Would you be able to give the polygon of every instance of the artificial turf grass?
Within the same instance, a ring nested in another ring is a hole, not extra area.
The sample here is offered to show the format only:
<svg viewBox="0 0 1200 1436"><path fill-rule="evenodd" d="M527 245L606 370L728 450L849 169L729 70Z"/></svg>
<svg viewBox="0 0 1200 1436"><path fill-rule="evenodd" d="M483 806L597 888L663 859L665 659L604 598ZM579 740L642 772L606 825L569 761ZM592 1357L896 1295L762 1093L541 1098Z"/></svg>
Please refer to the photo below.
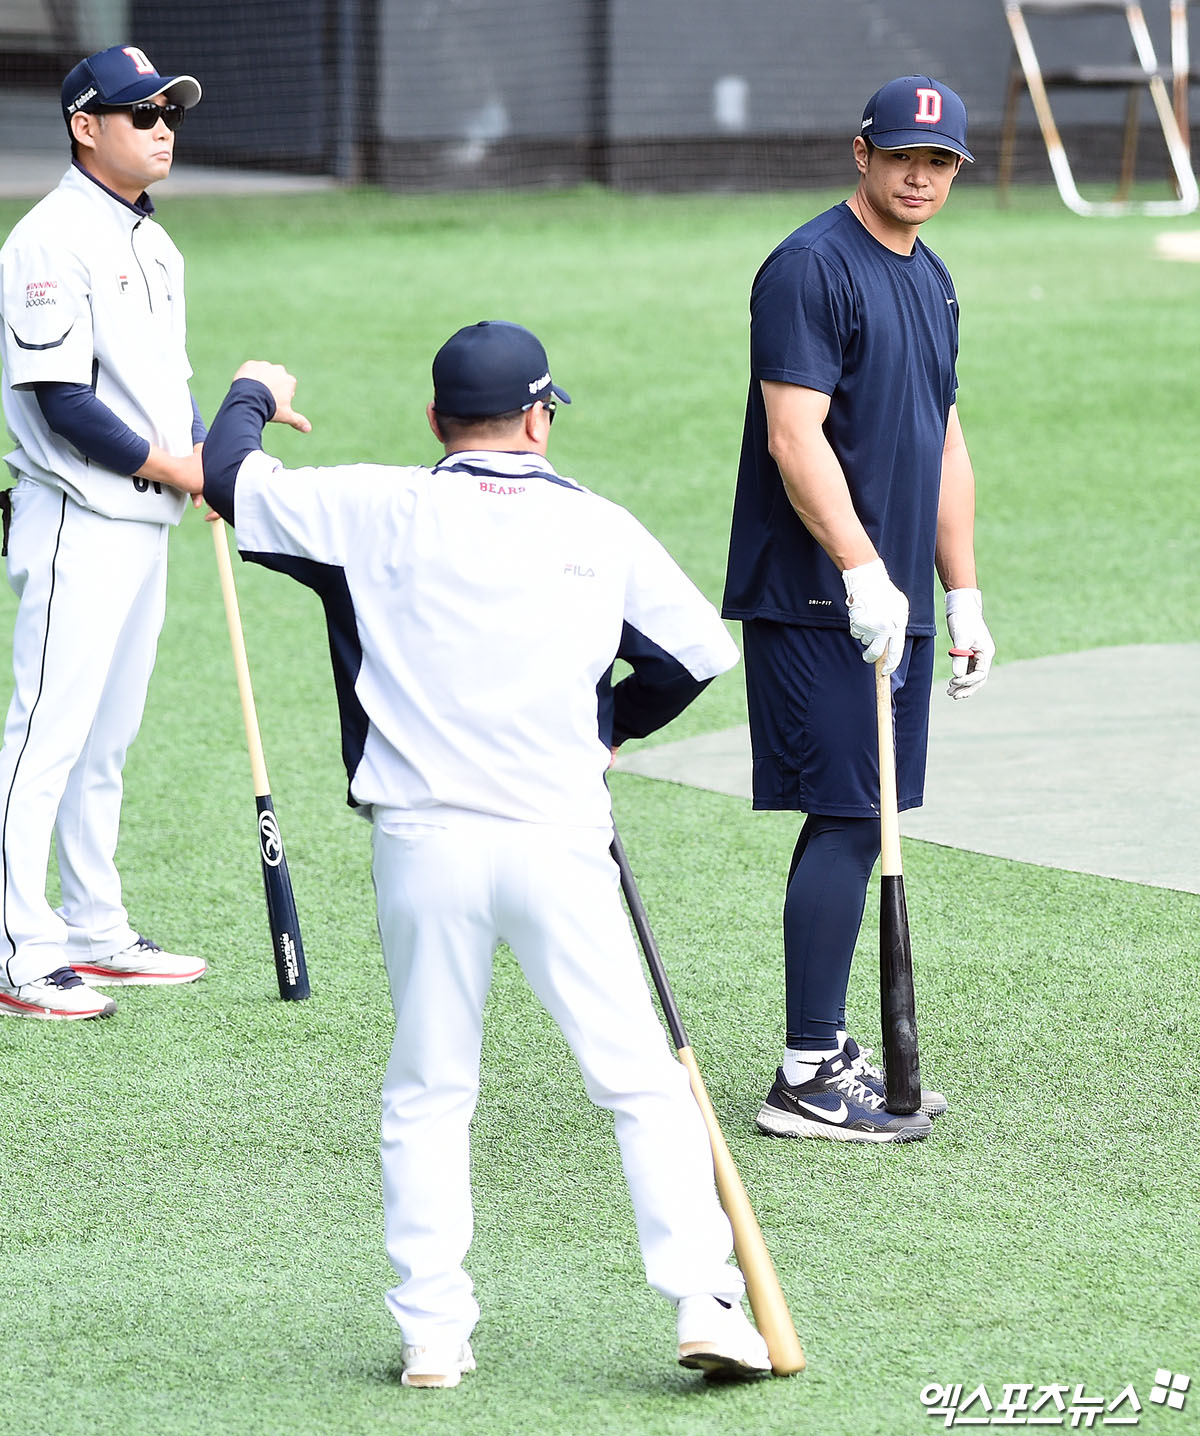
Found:
<svg viewBox="0 0 1200 1436"><path fill-rule="evenodd" d="M752 1121L777 1059L783 995L777 932L782 879L799 819L749 813L736 801L614 774L618 817L710 1090L776 1256L811 1364L801 1378L717 1393L672 1366L671 1313L644 1288L607 1118L592 1113L557 1036L502 957L491 1012L476 1142L481 1221L472 1265L485 1301L478 1372L453 1394L400 1392L380 1228L374 1107L391 1028L371 909L366 826L344 811L336 715L318 603L278 575L236 566L264 740L298 895L316 998L293 1008L274 999L241 723L208 532L192 513L173 538L168 618L142 733L129 758L121 862L131 914L153 936L210 958L211 976L193 989L121 991L112 1023L0 1025L0 1078L9 1094L0 1168L10 1238L1 1308L14 1336L4 1417L15 1432L180 1432L573 1431L927 1431L917 1397L925 1380L1082 1381L1101 1390L1195 1366L1196 1259L1185 1199L1195 1185L1194 898L905 844L927 1076L955 1105L930 1142L888 1154L758 1139ZM835 196L629 198L582 192L496 201L480 225L478 201L352 195L256 202L164 200L163 217L188 256L191 350L202 407L210 415L236 363L251 353L291 363L315 434L267 433L287 462L431 457L422 417L431 353L454 326L489 313L539 328L575 405L556 422L553 454L564 470L631 506L718 598L744 389L745 299L752 270L777 238ZM1096 642L1179 640L1195 607L1194 411L1179 392L1191 354L1197 270L1151 259L1153 221L1087 226L1053 208L996 217L984 196L962 193L928 233L955 273L963 303L962 407L981 482L980 543L984 588L1004 661ZM743 721L741 676L718 680L665 738ZM853 985L856 1035L870 1044L875 1000L869 917ZM1150 573L1169 603L1147 602L1139 585ZM528 254L545 269L530 296Z"/></svg>
<svg viewBox="0 0 1200 1436"><path fill-rule="evenodd" d="M751 1123L775 1059L781 990L772 920L790 828L785 817L748 814L738 801L616 776L617 812L703 1071L780 1268L811 1363L806 1375L753 1392L698 1395L670 1362L670 1314L644 1290L608 1121L588 1106L560 1040L503 954L491 1003L476 1147L480 1228L472 1261L486 1309L477 1344L482 1368L460 1390L449 1429L387 1384L394 1334L383 1311L374 1152L376 1087L390 1028L376 954L323 954L318 1002L290 1007L237 990L266 957L228 955L209 983L175 992L127 992L114 1022L58 1028L9 1023L34 1089L60 1071L63 1036L104 1080L50 1116L41 1110L16 1143L59 1177L57 1202L41 1215L59 1235L49 1255L40 1223L9 1256L26 1319L67 1361L82 1360L114 1424L96 1427L88 1399L78 1429L151 1429L372 1431L399 1417L413 1430L519 1428L544 1387L558 1396L536 1419L544 1430L604 1430L618 1409L631 1430L712 1431L730 1419L780 1433L819 1412L824 1429L924 1430L915 1396L926 1380L1082 1380L1111 1394L1149 1361L1187 1369L1175 1353L1196 1312L1194 1255L1181 1254L1194 1122L1184 1090L1157 1105L1164 1132L1156 1143L1129 1120L1128 1064L1196 1072L1186 972L1196 899L907 844L926 1069L951 1095L952 1112L920 1148L881 1152L756 1138ZM1076 929L1074 955L1046 966L1022 903L1037 901L1051 932ZM852 995L858 1014L872 1010L870 921ZM1130 936L1100 973L1091 960L1117 918ZM1126 1023L1094 1038L1095 1006L1121 1008ZM1014 1022L1043 1022L1043 1004L1056 1014L1052 1027L1013 1034ZM1006 945L1010 982L996 982L995 943ZM731 877L719 860L722 843L746 858ZM883 1390L862 1380L863 1369L888 1372ZM111 1205L126 1215L117 1232L101 1217ZM968 923L957 895L977 894Z"/></svg>

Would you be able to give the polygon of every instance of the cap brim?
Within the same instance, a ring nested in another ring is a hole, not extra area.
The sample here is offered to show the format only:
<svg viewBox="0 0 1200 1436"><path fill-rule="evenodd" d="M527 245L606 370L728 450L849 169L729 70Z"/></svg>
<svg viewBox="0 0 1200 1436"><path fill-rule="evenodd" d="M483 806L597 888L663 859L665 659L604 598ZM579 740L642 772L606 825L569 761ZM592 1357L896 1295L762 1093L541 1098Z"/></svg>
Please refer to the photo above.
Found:
<svg viewBox="0 0 1200 1436"><path fill-rule="evenodd" d="M161 94L166 95L169 101L180 104L185 109L189 109L198 103L202 95L202 88L194 77L185 75L172 77L152 76L128 86L123 90L101 102L108 105L122 105L135 103L154 98Z"/></svg>
<svg viewBox="0 0 1200 1436"><path fill-rule="evenodd" d="M552 383L550 387L554 395L565 404L569 404L572 402L568 393L556 385Z"/></svg>
<svg viewBox="0 0 1200 1436"><path fill-rule="evenodd" d="M864 134L864 138L869 139L874 147L881 150L894 150L924 148L946 149L973 163L975 158L964 145L948 136L926 130L916 131L887 132L878 135Z"/></svg>

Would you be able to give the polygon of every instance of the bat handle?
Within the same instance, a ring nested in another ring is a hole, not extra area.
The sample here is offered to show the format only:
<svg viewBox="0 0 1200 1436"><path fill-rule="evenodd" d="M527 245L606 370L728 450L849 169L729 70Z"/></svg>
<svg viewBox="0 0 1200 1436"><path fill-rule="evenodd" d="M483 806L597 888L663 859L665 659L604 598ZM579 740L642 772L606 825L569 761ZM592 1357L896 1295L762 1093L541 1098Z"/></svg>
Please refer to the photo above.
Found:
<svg viewBox="0 0 1200 1436"><path fill-rule="evenodd" d="M890 677L883 674L884 656L876 662L876 699L880 800L881 846L881 873L888 876L901 874L902 866L899 831L891 686Z"/></svg>
<svg viewBox="0 0 1200 1436"><path fill-rule="evenodd" d="M218 519L211 522L215 551L228 627L249 754L255 795L260 797L270 794L270 789L256 711L225 524L224 520Z"/></svg>

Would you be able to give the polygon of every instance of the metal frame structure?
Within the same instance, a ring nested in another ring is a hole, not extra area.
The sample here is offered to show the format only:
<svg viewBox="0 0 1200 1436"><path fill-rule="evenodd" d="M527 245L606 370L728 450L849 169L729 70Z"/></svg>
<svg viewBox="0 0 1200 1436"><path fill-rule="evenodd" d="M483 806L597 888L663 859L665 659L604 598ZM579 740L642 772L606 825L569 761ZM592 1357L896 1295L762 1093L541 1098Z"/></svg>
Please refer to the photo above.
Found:
<svg viewBox="0 0 1200 1436"><path fill-rule="evenodd" d="M1189 74L1186 0L1170 0L1171 38L1171 66L1165 69L1159 64L1141 5L1123 0L1004 0L1004 9L1013 40L1015 60L1009 77L998 171L998 189L1003 199L1011 178L1017 104L1022 86L1028 90L1060 197L1070 210L1085 217L1125 215L1131 213L1161 216L1188 214L1200 207L1200 191L1191 166L1187 112ZM1125 88L1128 92L1121 176L1116 200L1095 202L1086 200L1078 190L1049 101L1048 88ZM1124 64L1065 67L1042 71L1026 22L1026 15L1065 17L1090 13L1122 13L1127 23L1136 60ZM1166 145L1176 192L1175 199L1133 201L1128 197L1133 177L1141 91L1148 86ZM1173 93L1168 93L1167 80L1172 80Z"/></svg>

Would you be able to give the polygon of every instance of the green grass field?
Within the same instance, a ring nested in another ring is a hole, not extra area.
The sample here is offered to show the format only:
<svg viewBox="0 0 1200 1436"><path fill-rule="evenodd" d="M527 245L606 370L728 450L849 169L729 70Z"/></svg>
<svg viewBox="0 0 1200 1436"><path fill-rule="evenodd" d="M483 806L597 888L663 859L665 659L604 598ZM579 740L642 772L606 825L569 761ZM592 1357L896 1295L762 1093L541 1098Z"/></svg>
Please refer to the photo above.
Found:
<svg viewBox="0 0 1200 1436"><path fill-rule="evenodd" d="M589 1107L567 1050L505 956L496 966L476 1135L477 1236L470 1258L484 1313L475 1341L480 1370L453 1393L401 1389L398 1333L387 1313L375 1129L391 1018L373 918L366 825L349 813L319 604L284 578L239 564L238 580L268 762L300 906L315 998L286 1007L274 999L245 748L209 532L192 512L174 537L169 611L142 733L129 758L120 859L132 920L161 943L207 956L211 974L194 988L123 991L112 1022L0 1026L0 1203L5 1233L0 1318L7 1343L0 1429L18 1436L380 1436L403 1433L903 1436L936 1429L918 1399L927 1383L1066 1385L1110 1401L1132 1382L1149 1431L1197 1430L1198 1388L1181 1414L1147 1402L1156 1368L1200 1376L1196 1000L1200 898L910 843L905 846L927 1076L953 1103L929 1142L886 1151L764 1140L752 1125L781 1045L782 977L777 915L797 818L754 814L740 801L616 774L614 803L700 1063L775 1258L810 1362L803 1376L738 1389L710 1388L673 1364L673 1313L645 1287L609 1122ZM558 415L551 454L560 468L635 510L715 600L720 590L745 386L747 289L757 265L778 239L836 195L633 197L584 192L419 199L364 192L255 201L161 199L159 212L186 255L194 390L209 416L242 358L276 358L294 369L313 434L268 431L285 462L421 461L437 452L423 421L432 352L455 327L482 317L512 318L537 330L575 404ZM1039 190L999 213L989 192L964 186L927 234L954 272L963 308L960 410L979 474L980 573L1001 662L1114 644L1194 641L1200 591L1195 375L1200 269L1154 258L1155 221L1081 222ZM715 683L664 737L711 731L745 719L738 673ZM851 987L857 1035L879 1040L871 917ZM27 206L2 204L4 231ZM2 591L4 642L14 600Z"/></svg>

